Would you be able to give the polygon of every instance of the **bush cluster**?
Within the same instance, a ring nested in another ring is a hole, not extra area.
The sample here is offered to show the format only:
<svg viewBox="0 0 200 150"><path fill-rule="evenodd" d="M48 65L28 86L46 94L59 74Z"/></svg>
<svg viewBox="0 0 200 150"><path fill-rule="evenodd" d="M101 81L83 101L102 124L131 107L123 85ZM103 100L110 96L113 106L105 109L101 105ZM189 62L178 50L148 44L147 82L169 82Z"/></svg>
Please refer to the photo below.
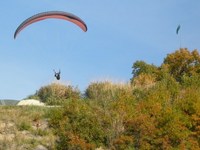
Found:
<svg viewBox="0 0 200 150"><path fill-rule="evenodd" d="M105 95L105 89L97 90L98 91L88 89L86 90L91 92L86 99L69 100L62 108L55 108L50 118L50 124L59 138L57 145L57 149L94 149L100 147L107 149L125 150L132 149L198 149L200 145L200 88L195 85L200 83L200 82L186 87L173 80L169 82L162 80L151 87L142 89L139 87L130 88L130 86L124 85L124 87L118 85L121 90L116 90L116 84L105 82L92 83L88 88L90 88L94 85L96 87L109 84L113 86L106 86L106 90L108 90ZM104 104L98 103L103 100Z"/></svg>

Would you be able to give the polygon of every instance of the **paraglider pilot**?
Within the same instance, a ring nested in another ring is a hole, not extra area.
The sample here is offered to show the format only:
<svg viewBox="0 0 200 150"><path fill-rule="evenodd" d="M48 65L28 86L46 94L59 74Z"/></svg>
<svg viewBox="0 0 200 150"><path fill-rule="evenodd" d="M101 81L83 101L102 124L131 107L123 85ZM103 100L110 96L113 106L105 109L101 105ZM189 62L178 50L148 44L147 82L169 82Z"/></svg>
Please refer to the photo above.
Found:
<svg viewBox="0 0 200 150"><path fill-rule="evenodd" d="M61 73L59 69L59 72L56 72L54 69L54 74L55 72L54 76L55 76L57 80L60 80L60 73Z"/></svg>

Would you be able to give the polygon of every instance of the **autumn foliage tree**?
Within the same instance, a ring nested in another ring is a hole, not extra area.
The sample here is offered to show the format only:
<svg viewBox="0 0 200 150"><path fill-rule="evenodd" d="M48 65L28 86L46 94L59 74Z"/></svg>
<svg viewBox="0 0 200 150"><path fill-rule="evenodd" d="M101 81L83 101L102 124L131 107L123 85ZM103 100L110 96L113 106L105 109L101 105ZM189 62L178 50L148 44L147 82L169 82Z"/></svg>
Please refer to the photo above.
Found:
<svg viewBox="0 0 200 150"><path fill-rule="evenodd" d="M188 77L199 76L200 72L200 55L198 51L196 49L192 51L190 51L186 48L182 48L178 50L177 50L173 53L167 55L162 64L158 67L152 64L148 64L142 61L136 61L133 65L133 70L132 72L133 76L131 79L131 83L134 84L138 83L143 84L150 84L153 82L159 81L167 77L171 78L172 76L177 82L181 82L183 77Z"/></svg>
<svg viewBox="0 0 200 150"><path fill-rule="evenodd" d="M180 81L183 76L192 76L196 75L200 73L200 56L198 51L197 50L189 51L189 50L185 48L181 48L181 49L174 52L175 53L168 54L164 61L162 65L167 67L170 74L178 81Z"/></svg>

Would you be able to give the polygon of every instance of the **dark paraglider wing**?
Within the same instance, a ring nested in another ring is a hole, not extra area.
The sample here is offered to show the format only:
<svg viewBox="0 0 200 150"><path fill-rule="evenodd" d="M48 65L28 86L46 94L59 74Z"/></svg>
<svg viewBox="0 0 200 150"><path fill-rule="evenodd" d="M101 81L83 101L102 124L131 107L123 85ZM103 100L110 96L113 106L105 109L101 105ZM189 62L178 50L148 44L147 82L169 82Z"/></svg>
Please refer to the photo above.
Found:
<svg viewBox="0 0 200 150"><path fill-rule="evenodd" d="M176 30L176 34L178 34L181 26L179 24Z"/></svg>
<svg viewBox="0 0 200 150"><path fill-rule="evenodd" d="M69 21L77 25L78 26L85 32L87 31L87 26L83 20L82 20L78 17L70 13L61 11L47 11L49 12L44 12L36 14L37 15L32 16L21 23L16 30L14 34L14 37L15 39L20 32L21 31L28 26L33 23L47 19L53 18L54 19L61 19Z"/></svg>

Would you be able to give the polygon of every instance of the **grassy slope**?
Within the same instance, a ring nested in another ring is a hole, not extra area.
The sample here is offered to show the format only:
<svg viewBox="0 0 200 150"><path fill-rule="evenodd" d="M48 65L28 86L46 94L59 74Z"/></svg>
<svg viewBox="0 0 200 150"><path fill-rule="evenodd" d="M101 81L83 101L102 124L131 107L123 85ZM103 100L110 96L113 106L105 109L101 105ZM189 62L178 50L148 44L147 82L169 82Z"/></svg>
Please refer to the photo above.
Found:
<svg viewBox="0 0 200 150"><path fill-rule="evenodd" d="M52 108L36 107L30 106L26 107L12 106L0 106L0 149L8 150L13 149L17 149L21 150L26 149L36 149L36 147L41 146L45 147L48 149L54 149L55 145L54 145L56 137L53 135L53 131L48 127L48 118L46 114L48 114L48 111Z"/></svg>

